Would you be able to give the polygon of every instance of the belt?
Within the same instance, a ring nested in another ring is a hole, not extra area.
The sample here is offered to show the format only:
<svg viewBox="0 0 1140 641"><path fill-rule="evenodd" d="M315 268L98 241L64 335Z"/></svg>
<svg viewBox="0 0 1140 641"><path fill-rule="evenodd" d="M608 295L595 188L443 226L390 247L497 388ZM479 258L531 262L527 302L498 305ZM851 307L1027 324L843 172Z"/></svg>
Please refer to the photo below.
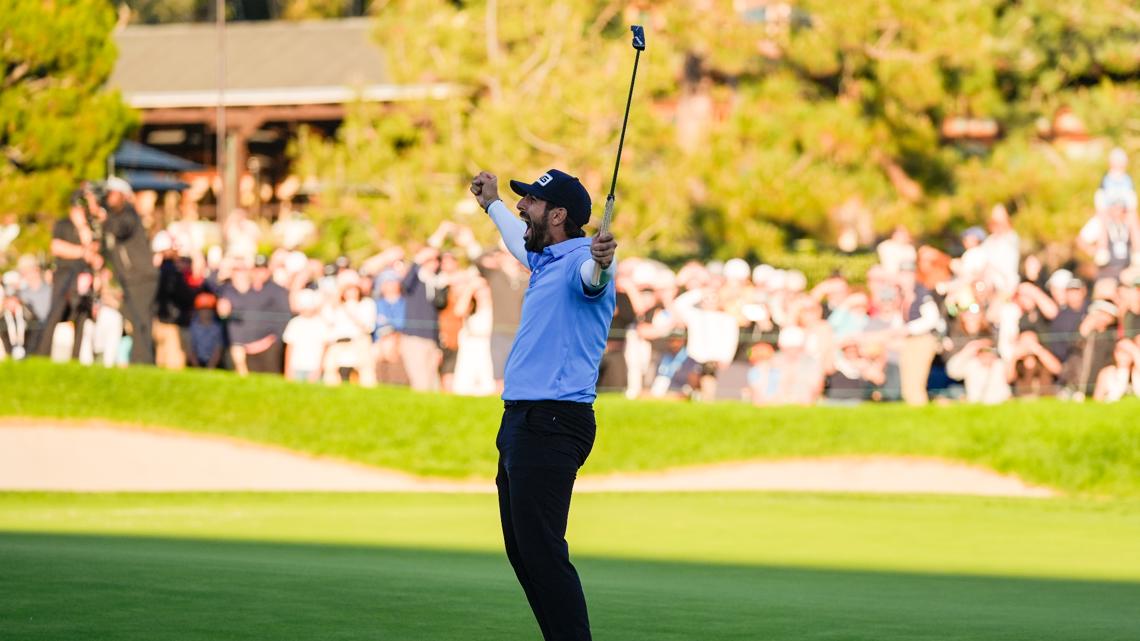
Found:
<svg viewBox="0 0 1140 641"><path fill-rule="evenodd" d="M521 407L526 407L538 405L566 405L582 407L592 407L592 403L579 402L573 401L551 400L504 400L503 403L505 409Z"/></svg>

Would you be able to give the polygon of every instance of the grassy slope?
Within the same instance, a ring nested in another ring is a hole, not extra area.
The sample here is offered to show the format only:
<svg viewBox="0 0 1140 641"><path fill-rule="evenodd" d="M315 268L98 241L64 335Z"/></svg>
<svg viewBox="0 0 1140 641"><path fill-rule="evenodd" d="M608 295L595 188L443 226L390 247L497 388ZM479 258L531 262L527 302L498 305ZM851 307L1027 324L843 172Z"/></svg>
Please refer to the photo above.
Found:
<svg viewBox="0 0 1140 641"><path fill-rule="evenodd" d="M889 454L939 456L978 464L1072 492L1140 497L1140 401L1109 405L1069 404L1047 401L990 407L964 406L914 408L876 405L847 408L795 408L757 409L741 404L701 405L640 401L609 397L598 401L599 438L585 473L648 469L746 458L846 454ZM497 400L423 395L400 389L329 388L291 384L268 376L242 380L226 373L171 373L151 369L107 370L29 362L0 364L0 416L94 418L217 433L429 475L490 477L494 468L493 439L501 409Z"/></svg>
<svg viewBox="0 0 1140 641"><path fill-rule="evenodd" d="M1140 597L1140 512L1133 503L885 497L843 497L733 494L725 495L590 495L576 498L571 536L599 641L659 640L844 639L869 641L1031 639L1036 641L1136 639L1140 631L1134 608ZM537 631L498 547L493 499L483 496L331 495L0 495L0 630L22 640L59 641L81 638L111 638L133 641L229 639L387 639L410 641L537 639Z"/></svg>

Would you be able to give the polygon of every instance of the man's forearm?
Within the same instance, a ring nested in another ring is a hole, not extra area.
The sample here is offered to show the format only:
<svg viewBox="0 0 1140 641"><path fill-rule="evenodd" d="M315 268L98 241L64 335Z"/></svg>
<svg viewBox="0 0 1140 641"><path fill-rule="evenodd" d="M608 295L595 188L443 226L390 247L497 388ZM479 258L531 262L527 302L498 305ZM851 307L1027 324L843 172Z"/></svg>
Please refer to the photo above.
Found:
<svg viewBox="0 0 1140 641"><path fill-rule="evenodd" d="M524 236L526 225L522 220L513 215L501 200L496 200L487 207L487 212L498 229L503 240L511 254L524 265L529 266L525 244Z"/></svg>
<svg viewBox="0 0 1140 641"><path fill-rule="evenodd" d="M590 258L583 263L580 269L581 282L586 290L592 292L596 292L605 288L608 283L612 280L616 271L616 259L611 262L609 266L600 271L599 282L595 287L593 283L593 277L596 263L594 259Z"/></svg>

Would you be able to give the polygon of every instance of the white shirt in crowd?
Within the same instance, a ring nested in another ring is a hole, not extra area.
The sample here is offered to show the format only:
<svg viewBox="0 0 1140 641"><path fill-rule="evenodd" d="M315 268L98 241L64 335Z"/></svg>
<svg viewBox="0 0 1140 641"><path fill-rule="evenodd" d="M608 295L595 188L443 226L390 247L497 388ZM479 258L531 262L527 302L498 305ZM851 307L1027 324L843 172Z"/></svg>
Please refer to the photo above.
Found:
<svg viewBox="0 0 1140 641"><path fill-rule="evenodd" d="M317 371L321 369L323 356L331 335L328 323L319 315L307 316L301 315L293 318L289 321L283 335L283 342L291 347L291 363L294 370L299 371Z"/></svg>
<svg viewBox="0 0 1140 641"><path fill-rule="evenodd" d="M676 312L686 327L688 333L687 348L688 356L700 363L727 363L732 361L738 345L739 337L739 326L734 316L722 311L697 308L704 295L703 290L693 290L679 296L674 303Z"/></svg>

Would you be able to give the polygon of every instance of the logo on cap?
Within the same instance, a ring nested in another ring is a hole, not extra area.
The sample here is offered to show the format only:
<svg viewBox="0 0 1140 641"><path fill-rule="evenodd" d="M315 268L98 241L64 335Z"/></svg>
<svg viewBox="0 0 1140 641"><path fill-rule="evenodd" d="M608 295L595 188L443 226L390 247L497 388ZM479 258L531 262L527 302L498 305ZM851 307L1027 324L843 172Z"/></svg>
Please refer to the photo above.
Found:
<svg viewBox="0 0 1140 641"><path fill-rule="evenodd" d="M545 173L538 178L536 182L541 186L545 186L553 180L553 177L549 173Z"/></svg>

